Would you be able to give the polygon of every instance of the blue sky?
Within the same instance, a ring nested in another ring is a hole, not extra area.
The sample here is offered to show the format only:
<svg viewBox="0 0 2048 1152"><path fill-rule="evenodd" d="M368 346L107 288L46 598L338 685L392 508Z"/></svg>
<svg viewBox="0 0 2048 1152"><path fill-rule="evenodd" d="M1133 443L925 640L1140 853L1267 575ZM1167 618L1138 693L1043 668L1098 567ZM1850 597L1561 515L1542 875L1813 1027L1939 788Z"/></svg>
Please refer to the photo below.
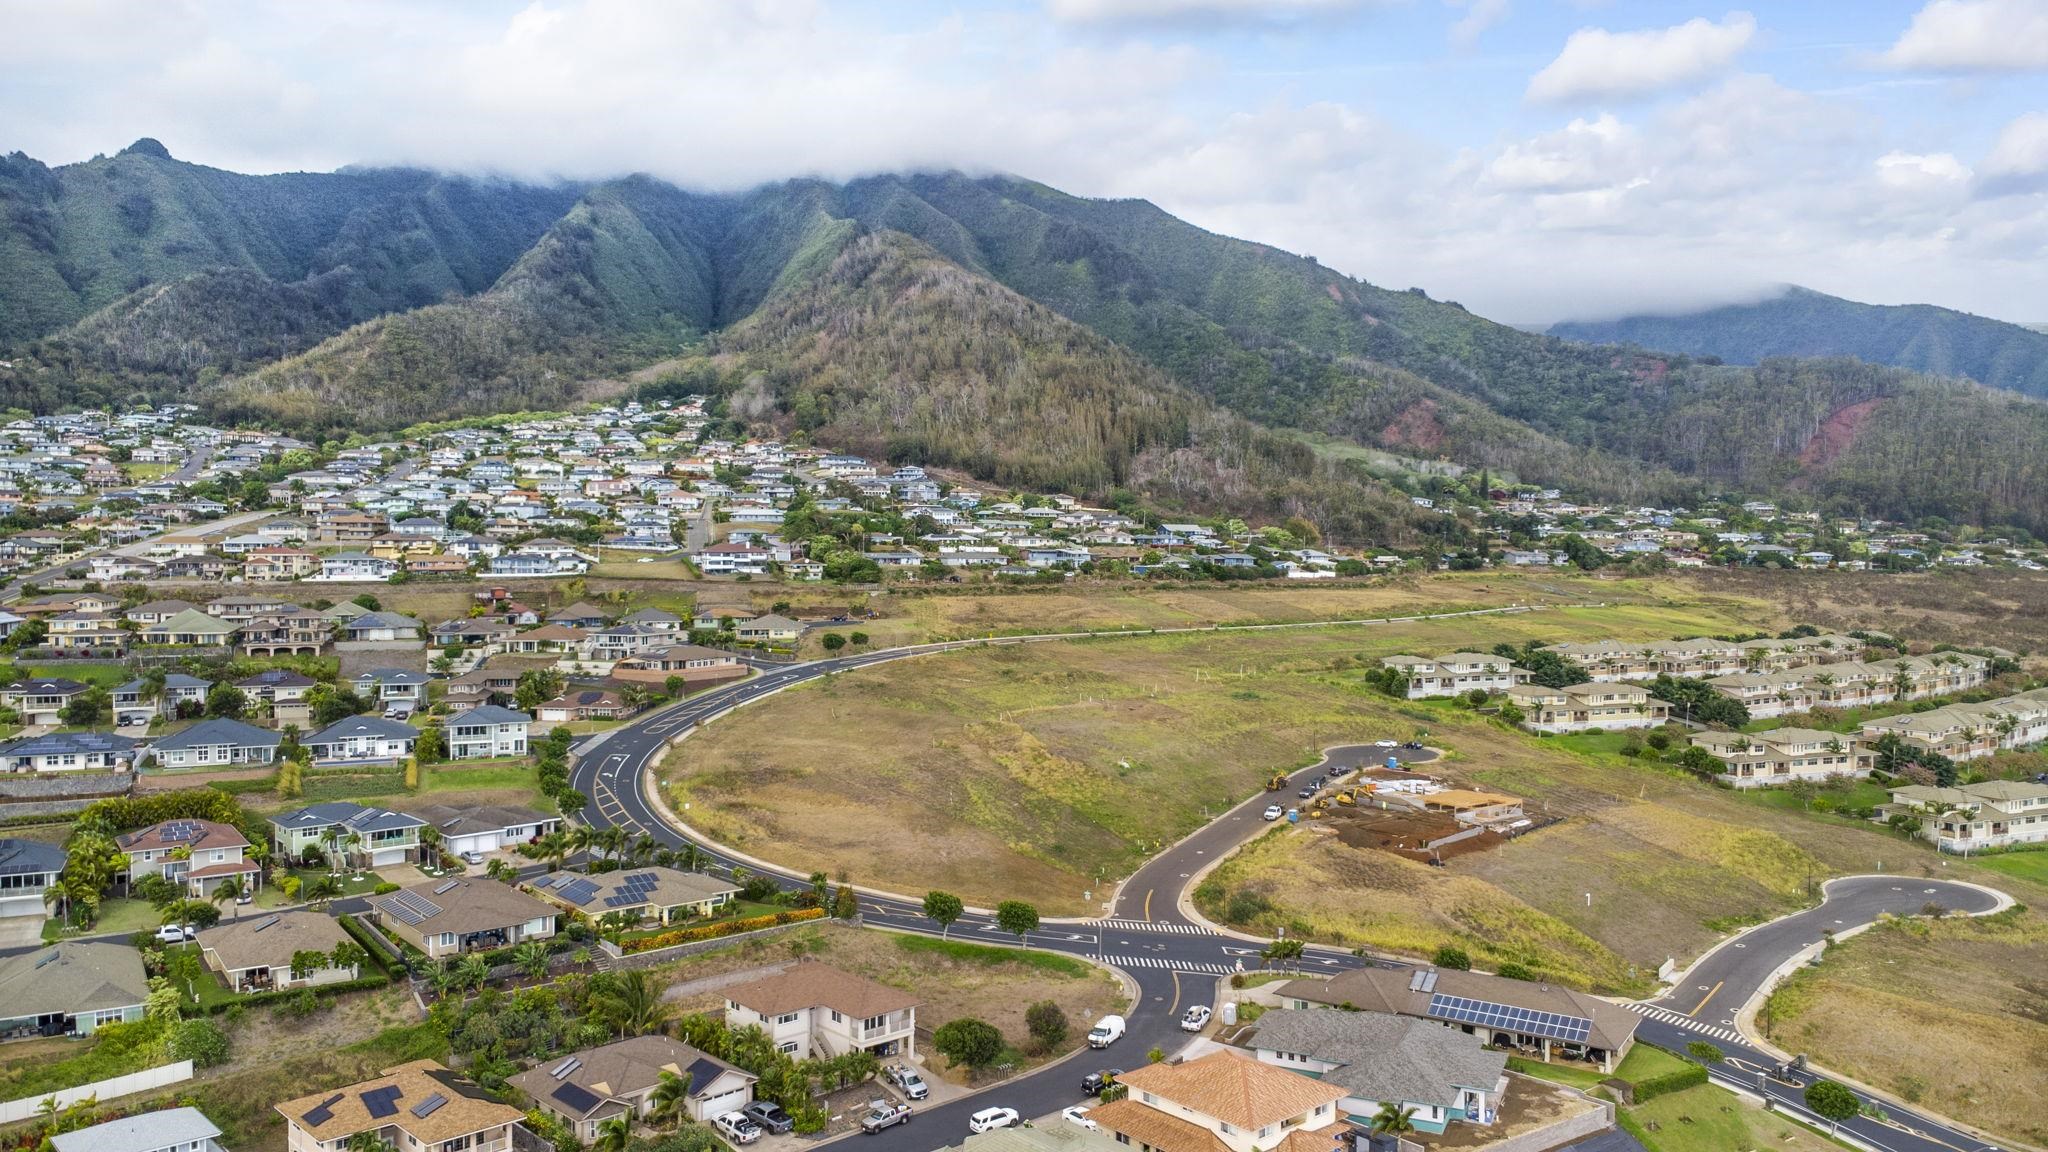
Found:
<svg viewBox="0 0 2048 1152"><path fill-rule="evenodd" d="M732 188L797 175L847 176L913 167L1013 171L1082 195L1144 197L1203 226L1303 252L1378 284L1420 287L1507 322L1539 322L1749 298L1787 281L1878 303L1929 301L2018 321L2048 320L2048 0L1931 0L1722 4L1573 0L1008 0L1002 3L832 3L827 0L540 0L309 5L283 0L80 0L62 5L0 0L0 19L18 48L0 79L0 146L60 164L154 135L180 157L252 172L400 162L537 179L646 171L693 187Z"/></svg>

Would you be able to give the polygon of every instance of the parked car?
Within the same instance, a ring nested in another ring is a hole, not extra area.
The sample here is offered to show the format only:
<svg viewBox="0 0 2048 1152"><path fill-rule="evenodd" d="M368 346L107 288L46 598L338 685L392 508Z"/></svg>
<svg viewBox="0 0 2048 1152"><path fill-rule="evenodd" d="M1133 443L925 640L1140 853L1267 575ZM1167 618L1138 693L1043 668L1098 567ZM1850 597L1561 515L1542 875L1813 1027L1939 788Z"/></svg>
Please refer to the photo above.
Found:
<svg viewBox="0 0 2048 1152"><path fill-rule="evenodd" d="M196 939L196 932L193 926L189 924L182 925L166 924L157 929L154 938L161 943L181 944Z"/></svg>
<svg viewBox="0 0 2048 1152"><path fill-rule="evenodd" d="M1085 1095L1098 1096L1123 1073L1121 1069L1108 1069L1089 1074L1083 1079L1081 1087Z"/></svg>
<svg viewBox="0 0 2048 1152"><path fill-rule="evenodd" d="M1297 794L1300 799L1308 799L1312 798L1316 795L1318 790L1313 784L1299 789Z"/></svg>
<svg viewBox="0 0 2048 1152"><path fill-rule="evenodd" d="M466 864L474 866L485 864L485 858L483 852L473 850L461 853L461 858Z"/></svg>
<svg viewBox="0 0 2048 1152"><path fill-rule="evenodd" d="M1211 1018L1212 1011L1207 1005L1195 1005L1187 1010L1181 1021L1181 1030L1188 1032L1199 1032L1204 1028Z"/></svg>
<svg viewBox="0 0 2048 1152"><path fill-rule="evenodd" d="M245 887L237 895L235 902L238 905L248 905L253 903L254 894L252 889Z"/></svg>
<svg viewBox="0 0 2048 1152"><path fill-rule="evenodd" d="M1106 1048L1115 1041L1123 1036L1126 1030L1126 1022L1122 1016L1114 1014L1106 1015L1096 1022L1087 1035L1087 1041L1090 1047L1096 1049Z"/></svg>
<svg viewBox="0 0 2048 1152"><path fill-rule="evenodd" d="M1265 807L1262 817L1266 822L1277 821L1284 814L1284 810L1279 804L1272 804Z"/></svg>
<svg viewBox="0 0 2048 1152"><path fill-rule="evenodd" d="M970 1131L977 1134L1014 1125L1019 1120L1019 1114L1015 1109L1004 1107L991 1107L974 1113L969 1122Z"/></svg>
<svg viewBox="0 0 2048 1152"><path fill-rule="evenodd" d="M905 1096L914 1101L924 1100L929 1094L929 1088L916 1070L904 1064L895 1064L886 1069L886 1075L889 1082L903 1092Z"/></svg>
<svg viewBox="0 0 2048 1152"><path fill-rule="evenodd" d="M744 1116L769 1133L780 1135L790 1132L793 1127L793 1120L781 1106L771 1101L757 1100L740 1110Z"/></svg>
<svg viewBox="0 0 2048 1152"><path fill-rule="evenodd" d="M762 1135L763 1129L738 1110L721 1114L714 1122L715 1129L731 1143L742 1145L752 1143Z"/></svg>
<svg viewBox="0 0 2048 1152"><path fill-rule="evenodd" d="M1099 1124L1088 1117L1089 1108L1081 1105L1075 1105L1062 1110L1061 1117L1069 1122L1090 1130L1099 1130Z"/></svg>
<svg viewBox="0 0 2048 1152"><path fill-rule="evenodd" d="M886 1100L875 1100L870 1103L868 1113L862 1117L860 1125L864 1134L873 1134L900 1123L907 1123L913 1114L910 1105Z"/></svg>
<svg viewBox="0 0 2048 1152"><path fill-rule="evenodd" d="M1383 739L1375 742L1375 746L1381 748L1393 748L1398 747L1398 743L1390 739Z"/></svg>

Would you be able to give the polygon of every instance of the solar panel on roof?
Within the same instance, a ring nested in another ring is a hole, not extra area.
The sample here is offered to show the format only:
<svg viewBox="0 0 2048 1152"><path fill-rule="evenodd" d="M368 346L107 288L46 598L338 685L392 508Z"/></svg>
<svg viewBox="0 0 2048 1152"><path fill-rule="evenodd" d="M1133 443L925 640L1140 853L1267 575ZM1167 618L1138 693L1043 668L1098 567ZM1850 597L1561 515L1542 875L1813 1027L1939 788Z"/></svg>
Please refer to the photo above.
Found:
<svg viewBox="0 0 2048 1152"><path fill-rule="evenodd" d="M251 933L258 933L274 925L279 922L280 917L273 915L261 921L252 927Z"/></svg>
<svg viewBox="0 0 2048 1152"><path fill-rule="evenodd" d="M578 1115L585 1114L599 1103L599 1098L580 1086L572 1083L562 1083L555 1088L551 1094L553 1098L573 1110Z"/></svg>
<svg viewBox="0 0 2048 1152"><path fill-rule="evenodd" d="M588 902L599 890L596 884L586 879L578 879L558 887L558 894L564 899L579 906Z"/></svg>
<svg viewBox="0 0 2048 1152"><path fill-rule="evenodd" d="M582 1066L582 1061L575 1057L569 1057L556 1066L551 1072L554 1079L561 1080Z"/></svg>
<svg viewBox="0 0 2048 1152"><path fill-rule="evenodd" d="M1581 1043L1588 1038L1593 1023L1586 1018L1536 1010L1437 993L1431 1000L1426 1015L1503 1030L1512 1030L1523 1034Z"/></svg>
<svg viewBox="0 0 2048 1152"><path fill-rule="evenodd" d="M606 898L604 902L606 907L621 907L643 903L642 898L635 894L627 892L622 892Z"/></svg>
<svg viewBox="0 0 2048 1152"><path fill-rule="evenodd" d="M462 881L451 879L444 882L434 888L432 892L436 895L441 895L459 886Z"/></svg>
<svg viewBox="0 0 2048 1152"><path fill-rule="evenodd" d="M403 891L393 894L387 908L401 922L415 926L442 912L441 908L428 899L414 892Z"/></svg>
<svg viewBox="0 0 2048 1152"><path fill-rule="evenodd" d="M303 1118L304 1123L317 1128L333 1118L332 1106L342 1100L345 1094L337 1092L306 1113Z"/></svg>
<svg viewBox="0 0 2048 1152"><path fill-rule="evenodd" d="M412 1114L418 1118L425 1118L447 1103L447 1098L439 1093L435 1093L411 1109Z"/></svg>
<svg viewBox="0 0 2048 1152"><path fill-rule="evenodd" d="M402 1089L394 1085L382 1087L362 1093L361 1100L370 1118L380 1118L396 1114L398 1110L396 1102L403 1094Z"/></svg>
<svg viewBox="0 0 2048 1152"><path fill-rule="evenodd" d="M650 872L643 872L630 875L624 878L628 884L654 884L657 880L657 874Z"/></svg>

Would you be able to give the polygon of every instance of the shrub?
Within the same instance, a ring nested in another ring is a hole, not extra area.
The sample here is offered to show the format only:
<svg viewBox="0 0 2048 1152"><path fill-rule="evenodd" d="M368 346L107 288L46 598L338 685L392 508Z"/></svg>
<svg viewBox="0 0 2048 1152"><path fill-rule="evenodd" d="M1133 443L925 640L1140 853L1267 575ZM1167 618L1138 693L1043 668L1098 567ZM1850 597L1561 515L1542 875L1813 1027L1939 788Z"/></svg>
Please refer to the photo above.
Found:
<svg viewBox="0 0 2048 1152"><path fill-rule="evenodd" d="M1534 982L1539 978L1535 970L1522 963L1510 961L1502 963L1496 970L1496 974L1500 977L1528 982Z"/></svg>
<svg viewBox="0 0 2048 1152"><path fill-rule="evenodd" d="M754 931L776 926L821 918L826 914L823 908L778 911L774 914L725 921L674 930L656 935L625 941L620 948L629 954Z"/></svg>
<svg viewBox="0 0 2048 1152"><path fill-rule="evenodd" d="M980 1069L995 1061L1003 1050L1004 1042L1001 1032L991 1024L969 1017L964 1017L940 1026L933 1034L932 1045L954 1063L974 1069Z"/></svg>
<svg viewBox="0 0 2048 1152"><path fill-rule="evenodd" d="M225 1063L229 1055L229 1039L223 1030L209 1019L197 1018L182 1021L173 1029L167 1050L173 1059L191 1060L196 1068L209 1068Z"/></svg>
<svg viewBox="0 0 2048 1152"><path fill-rule="evenodd" d="M1438 967L1459 970L1471 970L1471 959L1464 949L1451 945L1446 945L1437 949L1432 962Z"/></svg>
<svg viewBox="0 0 2048 1152"><path fill-rule="evenodd" d="M1639 1105L1661 1096L1691 1088L1708 1082L1708 1071L1704 1065L1687 1061L1682 1068L1638 1081L1633 1084L1635 1103Z"/></svg>
<svg viewBox="0 0 2048 1152"><path fill-rule="evenodd" d="M395 883L386 881L379 883L373 887L372 894L377 895L389 894L400 890L401 886Z"/></svg>
<svg viewBox="0 0 2048 1152"><path fill-rule="evenodd" d="M1230 895L1225 905L1224 918L1231 923L1247 924L1273 909L1270 900L1262 894L1248 890L1238 890Z"/></svg>
<svg viewBox="0 0 2048 1152"><path fill-rule="evenodd" d="M1032 1037L1048 1050L1056 1047L1066 1039L1069 1029L1068 1020L1057 1003L1048 999L1031 1004L1027 1009L1025 1016L1026 1027Z"/></svg>
<svg viewBox="0 0 2048 1152"><path fill-rule="evenodd" d="M1686 1052L1704 1064L1716 1064L1723 1061L1724 1055L1720 1049L1713 1045L1702 1041L1694 1041L1687 1044Z"/></svg>

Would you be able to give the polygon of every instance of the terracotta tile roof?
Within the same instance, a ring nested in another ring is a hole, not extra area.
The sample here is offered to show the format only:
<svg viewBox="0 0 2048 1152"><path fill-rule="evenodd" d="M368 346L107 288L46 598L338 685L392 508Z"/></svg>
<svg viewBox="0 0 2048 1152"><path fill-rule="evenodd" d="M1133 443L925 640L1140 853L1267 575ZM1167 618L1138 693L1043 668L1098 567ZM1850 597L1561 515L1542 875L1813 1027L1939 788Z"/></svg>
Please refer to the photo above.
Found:
<svg viewBox="0 0 2048 1152"><path fill-rule="evenodd" d="M1127 1097L1089 1109L1088 1118L1100 1124L1104 1130L1128 1137L1133 1145L1147 1145L1161 1152L1233 1152L1217 1134L1204 1126L1171 1115Z"/></svg>
<svg viewBox="0 0 2048 1152"><path fill-rule="evenodd" d="M801 963L780 974L726 989L726 998L745 1007L770 1016L815 1007L828 1007L859 1020L914 1007L920 1002L908 993L821 963Z"/></svg>
<svg viewBox="0 0 2048 1152"><path fill-rule="evenodd" d="M1127 1085L1134 1097L1147 1092L1251 1132L1306 1113L1321 1105L1331 1104L1345 1097L1346 1090L1285 1069L1267 1065L1228 1050L1220 1050L1191 1061L1147 1065L1119 1076L1119 1081Z"/></svg>

